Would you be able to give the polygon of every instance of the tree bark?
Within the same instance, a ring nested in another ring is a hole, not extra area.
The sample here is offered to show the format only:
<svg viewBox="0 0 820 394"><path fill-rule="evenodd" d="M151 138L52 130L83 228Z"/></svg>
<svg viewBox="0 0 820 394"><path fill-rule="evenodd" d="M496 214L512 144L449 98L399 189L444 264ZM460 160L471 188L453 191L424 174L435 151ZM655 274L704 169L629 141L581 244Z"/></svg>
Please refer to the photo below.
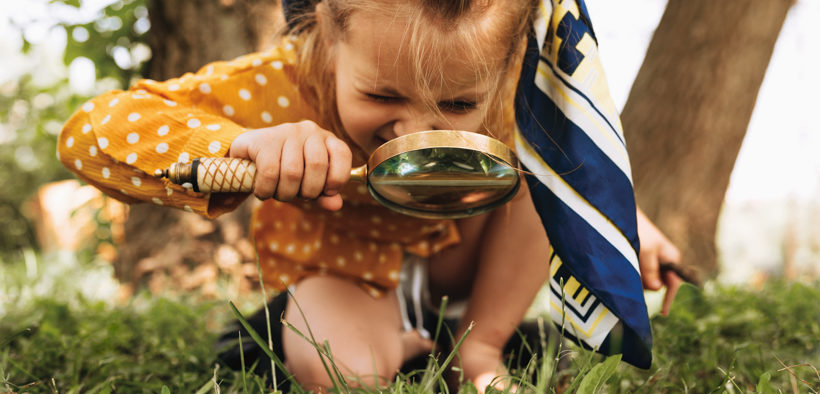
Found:
<svg viewBox="0 0 820 394"><path fill-rule="evenodd" d="M215 272L229 271L233 274L255 278L255 269L248 272L247 265L254 261L255 255L248 238L248 225L254 199L251 198L236 211L211 221L183 211L159 208L151 204L137 204L130 207L130 213L125 225L125 236L115 263L115 272L121 282L135 286L147 283L152 290L163 291L169 286L179 287L181 279L194 277L199 271L206 281L213 278ZM265 0L148 0L150 24L149 39L152 55L146 77L158 80L164 80L194 71L212 61L229 59L268 47L277 30L284 24L279 1ZM204 283L190 282L187 287L198 287Z"/></svg>
<svg viewBox="0 0 820 394"><path fill-rule="evenodd" d="M759 89L784 20L794 0L754 0L736 1L670 0L650 44L623 111L622 120L632 164L637 201L646 214L659 226L682 251L684 271L698 283L713 276L718 272L715 239L717 221L732 170L751 116Z"/></svg>

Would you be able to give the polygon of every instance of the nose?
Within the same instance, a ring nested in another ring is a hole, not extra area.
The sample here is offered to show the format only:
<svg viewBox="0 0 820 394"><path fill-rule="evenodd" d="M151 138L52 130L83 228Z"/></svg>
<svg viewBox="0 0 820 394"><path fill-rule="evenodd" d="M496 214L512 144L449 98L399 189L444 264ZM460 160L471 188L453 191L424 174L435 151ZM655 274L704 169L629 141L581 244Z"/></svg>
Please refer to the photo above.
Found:
<svg viewBox="0 0 820 394"><path fill-rule="evenodd" d="M397 137L421 131L432 130L438 130L442 129L440 116L430 109L405 108L399 115L393 124L393 130Z"/></svg>

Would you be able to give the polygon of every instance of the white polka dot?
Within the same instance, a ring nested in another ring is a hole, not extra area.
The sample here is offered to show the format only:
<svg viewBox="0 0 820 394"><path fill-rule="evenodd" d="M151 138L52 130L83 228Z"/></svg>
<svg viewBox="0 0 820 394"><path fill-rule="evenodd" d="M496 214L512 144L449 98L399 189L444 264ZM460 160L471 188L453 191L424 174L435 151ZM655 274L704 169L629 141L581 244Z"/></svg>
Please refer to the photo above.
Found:
<svg viewBox="0 0 820 394"><path fill-rule="evenodd" d="M246 89L240 89L238 93L240 98L246 101L250 100L252 96L251 95L250 91L249 91Z"/></svg>
<svg viewBox="0 0 820 394"><path fill-rule="evenodd" d="M274 241L272 241L269 245L269 249L274 252L279 250L279 246L278 242Z"/></svg>
<svg viewBox="0 0 820 394"><path fill-rule="evenodd" d="M173 107L177 106L177 103L174 101L165 99L164 102L167 106Z"/></svg>
<svg viewBox="0 0 820 394"><path fill-rule="evenodd" d="M141 95L147 94L147 91L143 89L139 89L135 92L138 94L143 94Z"/></svg>
<svg viewBox="0 0 820 394"><path fill-rule="evenodd" d="M283 64L281 61L277 60L275 62L274 60L271 64L272 67L277 70L281 70L283 68Z"/></svg>
<svg viewBox="0 0 820 394"><path fill-rule="evenodd" d="M223 113L228 116L233 116L235 113L234 108L230 105L225 105L223 108Z"/></svg>
<svg viewBox="0 0 820 394"><path fill-rule="evenodd" d="M91 124L85 124L82 128L82 132L83 134L87 134L92 128Z"/></svg>
<svg viewBox="0 0 820 394"><path fill-rule="evenodd" d="M311 248L312 247L308 244L305 244L302 249L302 251L304 254L308 254L310 252Z"/></svg>
<svg viewBox="0 0 820 394"><path fill-rule="evenodd" d="M163 125L158 128L157 132L159 136L163 136L167 135L170 129L168 125Z"/></svg>
<svg viewBox="0 0 820 394"><path fill-rule="evenodd" d="M135 112L128 115L128 120L132 122L139 120L141 117L142 116L138 113Z"/></svg>
<svg viewBox="0 0 820 394"><path fill-rule="evenodd" d="M108 123L111 119L111 115L109 114L110 115L106 115L101 122L102 125L104 125Z"/></svg>
<svg viewBox="0 0 820 394"><path fill-rule="evenodd" d="M199 91L204 94L210 94L212 90L210 85L206 83L203 83L199 85Z"/></svg>
<svg viewBox="0 0 820 394"><path fill-rule="evenodd" d="M384 264L386 262L387 258L385 254L379 254L378 258L378 262L382 264Z"/></svg>
<svg viewBox="0 0 820 394"><path fill-rule="evenodd" d="M167 152L169 147L167 143L163 142L161 143L159 143L156 147L156 152L162 154L166 153Z"/></svg>
<svg viewBox="0 0 820 394"><path fill-rule="evenodd" d="M189 205L185 205L183 209L188 212L193 212L193 210Z"/></svg>
<svg viewBox="0 0 820 394"><path fill-rule="evenodd" d="M214 70L214 66L213 65L209 65L206 69L206 75L212 75Z"/></svg>
<svg viewBox="0 0 820 394"><path fill-rule="evenodd" d="M189 155L187 152L182 152L179 156L178 158L178 162L185 163L187 163L189 160Z"/></svg>
<svg viewBox="0 0 820 394"><path fill-rule="evenodd" d="M72 137L68 137L66 140L65 145L66 143L66 147L71 148L74 144L74 138Z"/></svg>
<svg viewBox="0 0 820 394"><path fill-rule="evenodd" d="M290 104L289 100L287 97L281 96L277 99L277 103L278 103L280 107L287 108Z"/></svg>
<svg viewBox="0 0 820 394"><path fill-rule="evenodd" d="M392 270L388 272L388 278L394 281L396 281L399 279L399 275L398 271Z"/></svg>
<svg viewBox="0 0 820 394"><path fill-rule="evenodd" d="M318 249L322 248L321 247L321 241L317 240L316 240L313 245L313 248Z"/></svg>
<svg viewBox="0 0 820 394"><path fill-rule="evenodd" d="M141 179L138 177L132 177L131 180L132 184L137 187L140 187L141 185Z"/></svg>
<svg viewBox="0 0 820 394"><path fill-rule="evenodd" d="M133 144L137 143L139 140L139 134L135 132L133 132L128 134L126 139L128 143Z"/></svg>
<svg viewBox="0 0 820 394"><path fill-rule="evenodd" d="M217 124L210 124L206 126L207 129L213 131L217 131L221 129L221 125Z"/></svg>
<svg viewBox="0 0 820 394"><path fill-rule="evenodd" d="M220 78L220 80L224 81L228 79L228 76L226 75L221 75Z"/></svg>
<svg viewBox="0 0 820 394"><path fill-rule="evenodd" d="M330 242L333 244L338 244L339 242L339 238L336 234L332 234L330 237Z"/></svg>
<svg viewBox="0 0 820 394"><path fill-rule="evenodd" d="M266 123L271 123L273 119L270 113L266 111L261 112L261 116L262 120Z"/></svg>
<svg viewBox="0 0 820 394"><path fill-rule="evenodd" d="M176 91L180 89L180 85L175 83L168 86L168 90L171 91Z"/></svg>
<svg viewBox="0 0 820 394"><path fill-rule="evenodd" d="M364 256L363 256L362 252L358 251L355 251L354 254L354 259L357 261L362 261Z"/></svg>
<svg viewBox="0 0 820 394"><path fill-rule="evenodd" d="M360 194L367 194L368 191L366 186L362 185L358 185L357 188L357 192Z"/></svg>
<svg viewBox="0 0 820 394"><path fill-rule="evenodd" d="M382 222L382 218L380 216L374 215L371 217L371 221L375 224L379 224Z"/></svg>
<svg viewBox="0 0 820 394"><path fill-rule="evenodd" d="M110 176L110 172L109 168L105 167L103 168L102 169L101 173L103 177L103 178L108 179Z"/></svg>
<svg viewBox="0 0 820 394"><path fill-rule="evenodd" d="M80 159L76 159L74 163L77 170L81 170L82 168L82 161Z"/></svg>
<svg viewBox="0 0 820 394"><path fill-rule="evenodd" d="M252 65L256 67L260 66L262 63L261 59L257 59L259 58L252 60Z"/></svg>
<svg viewBox="0 0 820 394"><path fill-rule="evenodd" d="M209 152L213 154L215 154L219 151L221 147L221 143L218 141L213 141L209 144L208 148Z"/></svg>
<svg viewBox="0 0 820 394"><path fill-rule="evenodd" d="M153 203L157 205L163 205L163 201L156 197L153 197L152 200Z"/></svg>
<svg viewBox="0 0 820 394"><path fill-rule="evenodd" d="M256 74L255 76L255 80L258 84L262 86L266 85L267 81L267 78L262 74Z"/></svg>
<svg viewBox="0 0 820 394"><path fill-rule="evenodd" d="M293 50L294 48L293 44L289 42L287 42L285 46L285 49L289 51Z"/></svg>
<svg viewBox="0 0 820 394"><path fill-rule="evenodd" d="M293 254L295 251L295 245L292 243L291 243L286 246L285 251L288 254Z"/></svg>
<svg viewBox="0 0 820 394"><path fill-rule="evenodd" d="M283 283L288 284L290 279L289 275L285 274L281 274L283 275L280 275L280 281Z"/></svg>
<svg viewBox="0 0 820 394"><path fill-rule="evenodd" d="M106 149L109 143L109 141L104 137L99 137L97 141L98 146L102 149Z"/></svg>
<svg viewBox="0 0 820 394"><path fill-rule="evenodd" d="M187 125L190 128L196 128L201 126L201 121L198 119L195 118L188 120Z"/></svg>
<svg viewBox="0 0 820 394"><path fill-rule="evenodd" d="M119 101L119 99L117 98L115 98L111 100L108 105L110 107L114 107Z"/></svg>
<svg viewBox="0 0 820 394"><path fill-rule="evenodd" d="M375 277L374 276L372 272L365 272L364 274L363 272L362 278L366 280L371 280Z"/></svg>
<svg viewBox="0 0 820 394"><path fill-rule="evenodd" d="M89 148L89 154L91 157L95 157L97 153L97 148L95 145L91 145Z"/></svg>
<svg viewBox="0 0 820 394"><path fill-rule="evenodd" d="M338 256L336 261L337 265L341 267L345 266L346 264L346 260L344 257L340 256Z"/></svg>
<svg viewBox="0 0 820 394"><path fill-rule="evenodd" d="M137 158L137 154L132 152L126 158L126 163L128 164L132 164L136 162Z"/></svg>
<svg viewBox="0 0 820 394"><path fill-rule="evenodd" d="M95 106L93 102L87 102L82 106L82 110L87 113L93 110Z"/></svg>

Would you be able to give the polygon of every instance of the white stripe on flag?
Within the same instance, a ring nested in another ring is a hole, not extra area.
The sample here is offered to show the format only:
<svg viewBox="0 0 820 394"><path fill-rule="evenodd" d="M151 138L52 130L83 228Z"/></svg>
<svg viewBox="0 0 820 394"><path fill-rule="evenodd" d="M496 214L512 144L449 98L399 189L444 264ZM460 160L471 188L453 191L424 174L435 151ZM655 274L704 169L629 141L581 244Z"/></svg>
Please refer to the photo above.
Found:
<svg viewBox="0 0 820 394"><path fill-rule="evenodd" d="M562 86L562 82L555 77L549 65L541 61L538 68L538 72L535 77L535 84L562 112L566 117L584 131L595 144L624 174L632 184L631 168L625 145L615 137L613 129L606 123L606 119L602 118L589 104L585 99L572 90Z"/></svg>
<svg viewBox="0 0 820 394"><path fill-rule="evenodd" d="M629 261L636 273L640 274L637 256L629 241L608 218L603 215L584 198L561 178L550 166L545 163L521 134L520 130L516 126L515 138L516 150L520 161L547 187L561 200L582 218L615 248L619 251L625 259Z"/></svg>

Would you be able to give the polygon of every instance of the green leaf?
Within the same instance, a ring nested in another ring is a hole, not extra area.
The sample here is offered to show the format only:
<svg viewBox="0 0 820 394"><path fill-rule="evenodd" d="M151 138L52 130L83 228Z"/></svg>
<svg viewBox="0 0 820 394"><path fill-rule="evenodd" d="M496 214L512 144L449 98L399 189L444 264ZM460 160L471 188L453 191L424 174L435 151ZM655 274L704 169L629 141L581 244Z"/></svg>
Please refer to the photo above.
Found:
<svg viewBox="0 0 820 394"><path fill-rule="evenodd" d="M161 389L161 394L170 394L171 392L169 388L165 385L163 385Z"/></svg>
<svg viewBox="0 0 820 394"><path fill-rule="evenodd" d="M610 356L604 361L594 366L582 380L577 392L583 394L598 392L609 378L614 373L617 366L621 359L621 354L615 354L617 355Z"/></svg>
<svg viewBox="0 0 820 394"><path fill-rule="evenodd" d="M756 392L766 394L770 393L775 394L780 393L770 382L771 378L771 374L768 372L764 372L760 377L757 384L756 388Z"/></svg>

